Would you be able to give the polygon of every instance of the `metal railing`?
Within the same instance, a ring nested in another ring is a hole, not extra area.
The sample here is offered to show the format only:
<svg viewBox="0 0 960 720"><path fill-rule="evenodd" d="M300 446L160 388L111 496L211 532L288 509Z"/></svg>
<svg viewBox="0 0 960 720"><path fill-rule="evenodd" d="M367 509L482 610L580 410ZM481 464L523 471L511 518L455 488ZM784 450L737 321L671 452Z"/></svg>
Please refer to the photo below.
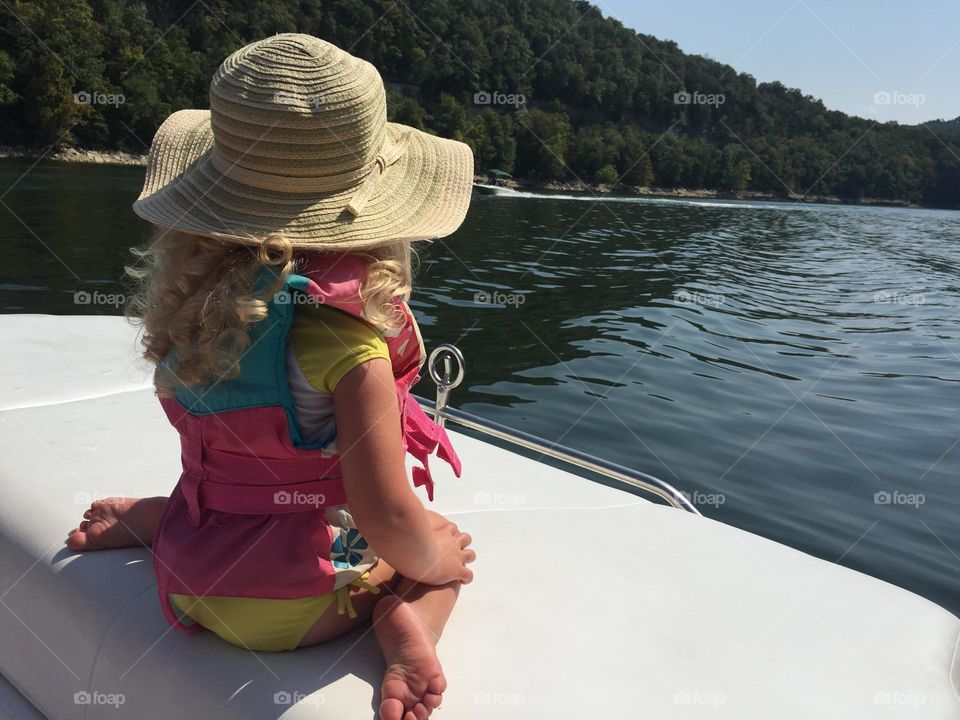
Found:
<svg viewBox="0 0 960 720"><path fill-rule="evenodd" d="M441 344L431 354L427 364L429 373L437 387L436 400L432 407L428 400L415 396L417 400L439 425L444 426L448 420L465 428L482 434L598 474L658 497L674 507L697 515L701 514L688 498L670 484L650 475L541 438L448 406L449 392L460 385L464 377L465 363L462 353L453 345ZM442 362L443 368L442 373L439 367Z"/></svg>

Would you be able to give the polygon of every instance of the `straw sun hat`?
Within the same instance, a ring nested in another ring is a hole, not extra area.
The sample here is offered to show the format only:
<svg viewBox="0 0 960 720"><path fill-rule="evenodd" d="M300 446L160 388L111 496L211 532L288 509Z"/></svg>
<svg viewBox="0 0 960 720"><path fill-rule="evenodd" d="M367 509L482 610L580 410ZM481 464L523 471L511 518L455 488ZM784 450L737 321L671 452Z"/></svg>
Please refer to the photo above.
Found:
<svg viewBox="0 0 960 720"><path fill-rule="evenodd" d="M210 110L182 110L174 113L159 127L150 151L144 188L133 209L139 216L158 225L253 244L272 234L281 232L296 248L341 250L369 247L389 241L437 238L451 234L464 220L472 191L473 159L469 146L387 121L384 85L375 67L318 38L301 34L281 34L251 44L230 55L216 72L210 86Z"/></svg>

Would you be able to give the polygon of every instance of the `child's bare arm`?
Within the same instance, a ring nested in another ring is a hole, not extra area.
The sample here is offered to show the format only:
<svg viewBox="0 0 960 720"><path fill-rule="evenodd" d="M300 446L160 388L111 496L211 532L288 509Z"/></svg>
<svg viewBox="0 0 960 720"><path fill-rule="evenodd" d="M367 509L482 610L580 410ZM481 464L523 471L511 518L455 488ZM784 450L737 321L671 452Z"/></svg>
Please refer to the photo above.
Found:
<svg viewBox="0 0 960 720"><path fill-rule="evenodd" d="M400 417L391 367L387 360L378 358L359 365L341 379L334 390L334 402L342 476L350 511L360 531L384 560L406 577L430 584L445 584L452 581L469 582L473 574L465 565L474 560L475 554L468 548L471 538L452 523L439 523L428 512L414 493L407 478L401 439Z"/></svg>

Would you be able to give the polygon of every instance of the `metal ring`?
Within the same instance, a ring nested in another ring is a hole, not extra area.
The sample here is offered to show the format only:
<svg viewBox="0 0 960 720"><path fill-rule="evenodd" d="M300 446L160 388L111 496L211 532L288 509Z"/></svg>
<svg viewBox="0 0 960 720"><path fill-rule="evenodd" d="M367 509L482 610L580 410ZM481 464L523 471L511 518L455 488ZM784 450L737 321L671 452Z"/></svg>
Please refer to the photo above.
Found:
<svg viewBox="0 0 960 720"><path fill-rule="evenodd" d="M427 361L429 375L438 387L442 386L449 390L458 387L464 379L465 369L465 360L463 355L457 347L451 344L445 343L436 347L431 353ZM457 365L457 369L456 374L453 380L441 376L438 369L439 361L444 353L449 353L453 358Z"/></svg>

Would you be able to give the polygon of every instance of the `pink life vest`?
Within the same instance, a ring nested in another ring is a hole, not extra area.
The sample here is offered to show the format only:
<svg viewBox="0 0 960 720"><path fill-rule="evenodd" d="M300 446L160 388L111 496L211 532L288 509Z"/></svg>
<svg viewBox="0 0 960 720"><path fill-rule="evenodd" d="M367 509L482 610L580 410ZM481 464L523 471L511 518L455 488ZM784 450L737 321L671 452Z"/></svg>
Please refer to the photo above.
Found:
<svg viewBox="0 0 960 720"><path fill-rule="evenodd" d="M325 508L346 503L337 454L302 442L285 373L286 338L296 305L309 302L326 304L362 319L359 292L366 261L350 254L312 254L301 274L291 274L270 303L267 317L250 328L251 344L241 361L240 377L191 388L177 387L174 396L159 398L164 411L181 436L182 473L163 514L153 543L154 565L162 609L168 621L177 629L196 632L202 627L182 624L170 605L169 593L287 599L326 594L334 589L334 570L330 557L334 536L325 516ZM435 424L410 394L425 360L422 340L413 313L400 297L393 301L407 319L398 332L384 332L393 369L405 450L423 465L413 469L414 486L425 486L430 500L434 497L428 457L435 449L460 477L461 465L444 430Z"/></svg>

